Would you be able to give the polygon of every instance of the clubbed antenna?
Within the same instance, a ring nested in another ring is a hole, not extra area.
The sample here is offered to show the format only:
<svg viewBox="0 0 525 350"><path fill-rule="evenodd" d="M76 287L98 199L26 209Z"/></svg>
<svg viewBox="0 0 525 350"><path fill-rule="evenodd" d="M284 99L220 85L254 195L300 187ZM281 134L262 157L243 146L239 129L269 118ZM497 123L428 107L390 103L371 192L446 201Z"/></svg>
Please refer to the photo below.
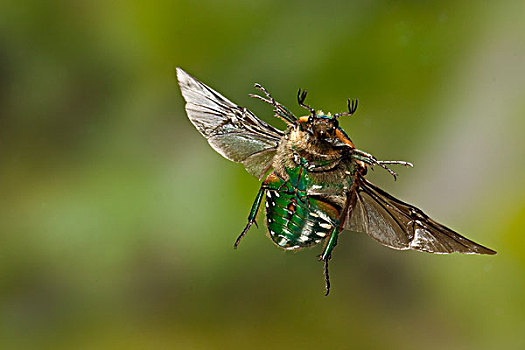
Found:
<svg viewBox="0 0 525 350"><path fill-rule="evenodd" d="M307 90L300 91L302 90L300 89L299 88L297 97L298 99L298 104L304 108L308 110L309 110L313 117L314 116L317 115L316 114L314 109L304 104L304 100L305 100L307 94Z"/></svg>
<svg viewBox="0 0 525 350"><path fill-rule="evenodd" d="M358 104L358 100L356 99L348 99L347 102L349 112L345 112L336 114L335 113L334 118L337 118L341 116L350 116L354 114L357 109Z"/></svg>

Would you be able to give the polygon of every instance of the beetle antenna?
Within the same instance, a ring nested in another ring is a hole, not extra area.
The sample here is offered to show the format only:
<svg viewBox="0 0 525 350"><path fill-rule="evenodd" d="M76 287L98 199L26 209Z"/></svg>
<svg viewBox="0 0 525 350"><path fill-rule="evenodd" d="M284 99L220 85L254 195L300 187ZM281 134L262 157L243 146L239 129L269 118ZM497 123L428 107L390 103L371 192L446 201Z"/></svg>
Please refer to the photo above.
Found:
<svg viewBox="0 0 525 350"><path fill-rule="evenodd" d="M335 113L334 118L337 118L341 116L350 116L354 114L356 112L358 104L358 100L356 99L348 99L347 102L349 112L345 112L336 114Z"/></svg>
<svg viewBox="0 0 525 350"><path fill-rule="evenodd" d="M316 115L315 110L312 108L304 104L304 101L307 95L307 90L300 91L302 90L300 89L299 88L297 97L298 99L298 104L304 108L310 111L310 113L314 116Z"/></svg>

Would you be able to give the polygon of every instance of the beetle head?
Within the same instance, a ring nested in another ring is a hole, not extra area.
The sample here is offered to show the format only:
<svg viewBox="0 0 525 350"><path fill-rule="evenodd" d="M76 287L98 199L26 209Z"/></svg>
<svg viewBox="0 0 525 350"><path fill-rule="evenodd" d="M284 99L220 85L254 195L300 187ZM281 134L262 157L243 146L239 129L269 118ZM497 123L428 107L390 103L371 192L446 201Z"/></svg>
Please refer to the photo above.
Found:
<svg viewBox="0 0 525 350"><path fill-rule="evenodd" d="M320 140L324 140L329 139L335 137L335 133L339 125L337 118L334 117L329 114L325 114L321 111L314 116L314 115L309 116L307 121L305 124L305 130L309 132L311 135Z"/></svg>
<svg viewBox="0 0 525 350"><path fill-rule="evenodd" d="M339 126L337 118L346 115L350 116L357 110L358 101L349 99L347 100L348 112L338 113L333 116L329 113L326 114L321 111L317 112L312 108L303 103L307 94L307 90L302 91L299 89L297 97L299 105L310 111L310 115L306 121L301 124L302 130L306 131L311 135L315 137L319 140L326 140L333 139Z"/></svg>

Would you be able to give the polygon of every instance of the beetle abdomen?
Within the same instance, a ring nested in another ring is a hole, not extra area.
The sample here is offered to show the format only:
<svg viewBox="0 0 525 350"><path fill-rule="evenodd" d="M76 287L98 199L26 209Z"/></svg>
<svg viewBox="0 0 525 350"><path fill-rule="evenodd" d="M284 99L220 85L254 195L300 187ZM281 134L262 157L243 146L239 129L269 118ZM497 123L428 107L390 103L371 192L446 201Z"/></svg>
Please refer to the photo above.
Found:
<svg viewBox="0 0 525 350"><path fill-rule="evenodd" d="M268 189L266 196L266 211L267 225L270 236L277 245L285 249L297 249L316 244L320 242L331 233L338 224L338 212L336 208L329 204L321 200L307 196L303 196L298 192L289 192L282 190Z"/></svg>

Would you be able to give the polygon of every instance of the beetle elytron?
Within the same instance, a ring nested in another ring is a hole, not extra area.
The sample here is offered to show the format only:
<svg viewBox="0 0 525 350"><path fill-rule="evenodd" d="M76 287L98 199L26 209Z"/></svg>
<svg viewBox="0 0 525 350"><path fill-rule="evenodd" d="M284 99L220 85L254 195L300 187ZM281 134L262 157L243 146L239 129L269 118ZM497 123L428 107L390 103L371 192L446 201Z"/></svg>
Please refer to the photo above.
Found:
<svg viewBox="0 0 525 350"><path fill-rule="evenodd" d="M330 288L328 263L341 231L345 229L366 233L383 245L396 249L409 249L435 253L450 253L495 254L496 252L472 241L431 219L419 209L391 196L365 179L368 167L380 166L396 177L396 173L387 166L393 164L412 166L409 162L397 161L380 161L371 155L355 148L354 144L338 124L338 117L352 115L357 109L357 100L348 100L348 112L333 115L315 110L305 104L306 90L298 92L298 104L308 110L308 115L298 118L276 100L259 84L254 85L265 96L251 95L273 106L275 115L288 125L285 131L279 130L259 119L250 111L233 103L220 94L177 67L177 75L189 119L215 150L229 160L242 163L249 173L261 179L269 172L262 184L251 209L246 226L235 242L235 248L254 222L265 192L266 221L270 237L275 244L284 249L295 250L325 242L319 259L324 262L325 287L327 296Z"/></svg>

